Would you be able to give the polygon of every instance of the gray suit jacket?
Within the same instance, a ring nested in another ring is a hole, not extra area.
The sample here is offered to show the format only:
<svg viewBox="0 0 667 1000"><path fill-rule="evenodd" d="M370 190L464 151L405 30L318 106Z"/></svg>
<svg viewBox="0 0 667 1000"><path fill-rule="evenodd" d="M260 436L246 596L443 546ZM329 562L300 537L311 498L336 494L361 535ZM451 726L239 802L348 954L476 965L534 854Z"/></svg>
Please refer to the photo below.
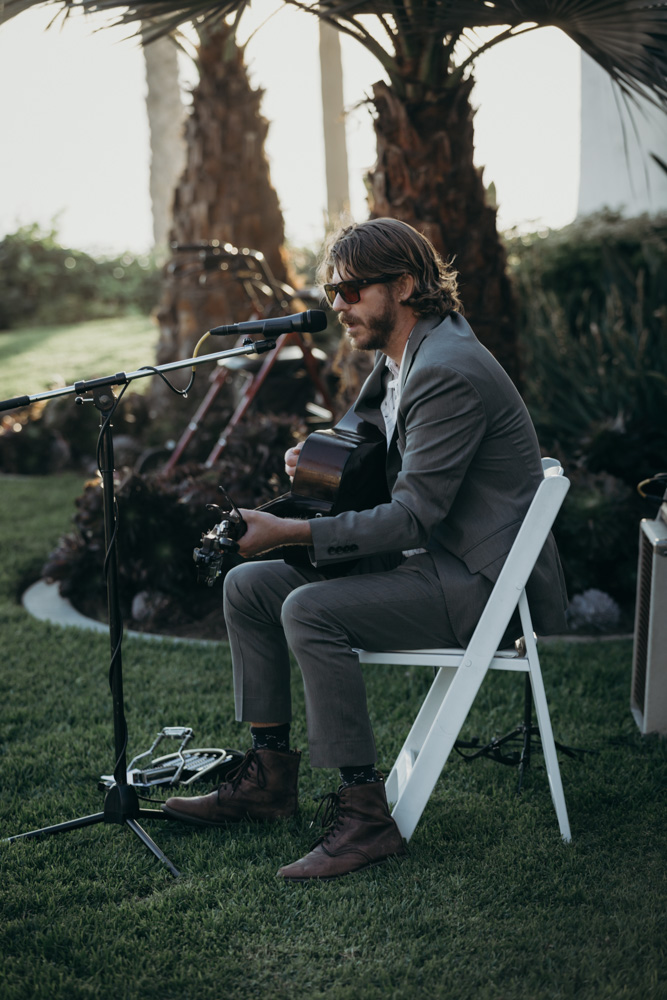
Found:
<svg viewBox="0 0 667 1000"><path fill-rule="evenodd" d="M476 338L466 321L456 313L442 321L436 316L424 318L416 324L406 348L396 428L387 454L387 478L392 500L361 513L353 511L312 521L312 562L320 568L354 555L359 557L425 547L433 556L456 636L462 644L469 639L543 475L537 438L525 405L507 374ZM564 630L565 586L553 537L548 539L527 588L535 629L543 634ZM354 412L385 431L380 406L384 394L385 356L379 352L374 369L361 390Z"/></svg>

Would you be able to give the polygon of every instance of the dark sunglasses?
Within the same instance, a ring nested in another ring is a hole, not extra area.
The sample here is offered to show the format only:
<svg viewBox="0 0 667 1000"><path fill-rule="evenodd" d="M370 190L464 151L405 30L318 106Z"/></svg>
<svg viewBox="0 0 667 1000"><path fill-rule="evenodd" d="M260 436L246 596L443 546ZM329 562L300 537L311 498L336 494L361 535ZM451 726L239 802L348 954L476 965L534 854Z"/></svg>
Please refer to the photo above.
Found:
<svg viewBox="0 0 667 1000"><path fill-rule="evenodd" d="M329 303L333 304L338 293L346 304L357 304L360 300L360 289L375 284L389 283L396 279L399 275L381 275L376 277L364 279L352 279L336 283L327 283L322 286Z"/></svg>

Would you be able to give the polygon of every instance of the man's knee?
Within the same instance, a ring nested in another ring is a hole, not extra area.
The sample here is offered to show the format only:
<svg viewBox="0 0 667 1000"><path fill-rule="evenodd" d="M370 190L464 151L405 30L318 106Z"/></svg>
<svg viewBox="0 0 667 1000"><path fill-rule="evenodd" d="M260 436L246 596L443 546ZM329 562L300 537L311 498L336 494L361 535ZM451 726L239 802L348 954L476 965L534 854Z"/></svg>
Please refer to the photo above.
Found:
<svg viewBox="0 0 667 1000"><path fill-rule="evenodd" d="M226 573L224 581L223 590L225 604L229 604L233 607L242 607L246 602L248 594L252 592L252 587L250 581L251 574L247 572L254 568L252 564L246 563L235 566Z"/></svg>
<svg viewBox="0 0 667 1000"><path fill-rule="evenodd" d="M279 617L279 602L276 610L270 579L270 567L263 563L242 563L227 572L224 582L224 612L228 621L238 614L254 617L261 617L271 609L271 616Z"/></svg>
<svg viewBox="0 0 667 1000"><path fill-rule="evenodd" d="M224 586L224 604L226 616L243 615L262 622L269 621L274 624L278 624L283 603L294 587L299 585L300 580L291 567L278 560L267 560L263 561L243 563L233 568L226 574Z"/></svg>
<svg viewBox="0 0 667 1000"><path fill-rule="evenodd" d="M295 650L302 638L313 629L321 628L326 618L326 604L317 584L306 584L294 590L286 599L283 604L281 616L281 622L291 648Z"/></svg>

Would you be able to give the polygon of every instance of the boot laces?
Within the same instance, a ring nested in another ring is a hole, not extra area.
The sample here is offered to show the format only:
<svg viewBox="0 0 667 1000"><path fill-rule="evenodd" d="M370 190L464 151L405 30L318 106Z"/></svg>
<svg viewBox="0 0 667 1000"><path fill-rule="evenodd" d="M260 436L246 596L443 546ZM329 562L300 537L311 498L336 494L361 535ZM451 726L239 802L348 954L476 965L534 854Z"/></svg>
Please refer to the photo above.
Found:
<svg viewBox="0 0 667 1000"><path fill-rule="evenodd" d="M311 847L314 847L334 836L343 825L343 804L339 792L330 792L321 798L310 826L313 827L322 812L320 823L323 831Z"/></svg>
<svg viewBox="0 0 667 1000"><path fill-rule="evenodd" d="M233 793L237 789L242 780L249 775L254 768L257 773L256 777L258 786L263 789L266 785L266 774L264 766L260 757L255 750L251 748L246 753L243 759L236 768L228 773L228 780L219 786L218 790L218 799L222 790L229 784L231 784Z"/></svg>

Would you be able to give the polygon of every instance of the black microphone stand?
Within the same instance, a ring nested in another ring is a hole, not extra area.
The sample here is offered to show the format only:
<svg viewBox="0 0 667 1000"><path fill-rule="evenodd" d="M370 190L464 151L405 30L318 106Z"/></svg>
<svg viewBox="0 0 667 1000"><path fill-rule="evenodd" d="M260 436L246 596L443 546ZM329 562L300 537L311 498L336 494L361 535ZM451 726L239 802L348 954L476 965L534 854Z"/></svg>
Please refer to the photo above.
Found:
<svg viewBox="0 0 667 1000"><path fill-rule="evenodd" d="M121 651L123 628L118 586L117 517L114 477L114 458L112 428L112 417L118 401L113 390L113 386L126 385L134 379L218 360L243 354L264 353L275 348L275 340L248 341L242 346L218 353L167 364L75 383L71 386L31 396L16 397L0 402L0 411L27 405L38 400L76 393L76 403L93 402L100 414L100 438L98 447L99 469L102 481L106 555L104 566L107 596L111 656L109 678L112 695L115 755L114 780L105 797L103 811L39 829L21 833L5 838L6 843L64 832L103 822L128 826L167 868L174 877L181 874L137 821L141 819L168 819L162 811L140 807L135 787L128 785L126 763L127 729L124 710ZM90 397L84 398L84 393L92 393Z"/></svg>
<svg viewBox="0 0 667 1000"><path fill-rule="evenodd" d="M494 737L486 745L480 746L480 737L475 737L469 741L457 739L454 745L456 751L464 760L471 761L481 757L486 757L498 763L510 766L517 766L518 770L517 795L521 794L525 772L530 764L532 748L540 750L542 746L539 729L532 721L533 700L530 676L526 673L524 692L524 719L509 732L501 737ZM593 752L584 749L570 747L554 740L555 748L573 759L580 759L584 754ZM510 747L521 742L521 750L512 750L508 753L503 752L505 747ZM474 751L469 753L463 753L462 749ZM534 747L531 741L535 739Z"/></svg>

